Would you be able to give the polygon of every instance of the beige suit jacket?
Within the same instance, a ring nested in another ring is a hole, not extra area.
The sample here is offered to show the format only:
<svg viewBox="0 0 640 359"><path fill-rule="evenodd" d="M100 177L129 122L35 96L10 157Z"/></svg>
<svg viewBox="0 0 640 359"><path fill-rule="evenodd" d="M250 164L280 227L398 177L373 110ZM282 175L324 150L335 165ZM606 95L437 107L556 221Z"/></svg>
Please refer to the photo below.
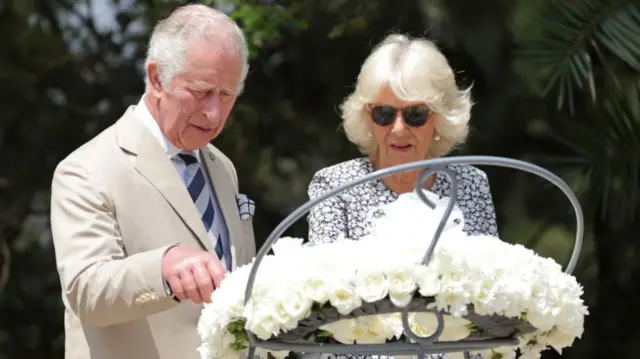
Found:
<svg viewBox="0 0 640 359"><path fill-rule="evenodd" d="M185 359L198 358L199 339L196 328L202 306L189 301L180 303L165 294L161 272L161 257L167 247L177 242L189 246L213 251L198 212L176 170L160 144L135 115L132 106L118 122L72 153L59 164L53 176L51 203L51 224L65 310L66 359ZM251 219L241 221L235 196L238 192L238 182L234 167L230 160L212 145L202 150L202 155L229 231L229 239L232 252L232 268L249 263L256 253Z"/></svg>

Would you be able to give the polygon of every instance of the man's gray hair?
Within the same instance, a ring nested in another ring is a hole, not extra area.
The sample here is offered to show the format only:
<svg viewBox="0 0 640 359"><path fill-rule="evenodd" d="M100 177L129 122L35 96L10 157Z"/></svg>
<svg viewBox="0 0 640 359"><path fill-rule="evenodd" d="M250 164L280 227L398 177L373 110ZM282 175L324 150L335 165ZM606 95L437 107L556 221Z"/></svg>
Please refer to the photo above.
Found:
<svg viewBox="0 0 640 359"><path fill-rule="evenodd" d="M179 7L166 19L162 20L154 27L149 44L145 64L145 69L152 60L157 63L160 81L164 87L170 89L172 79L184 70L189 42L196 39L214 39L224 41L226 46L234 46L240 53L243 63L241 78L236 90L239 95L242 91L249 68L248 59L248 50L244 34L237 24L224 13L210 7L198 4L194 4ZM147 92L150 88L149 79L145 73L145 81Z"/></svg>

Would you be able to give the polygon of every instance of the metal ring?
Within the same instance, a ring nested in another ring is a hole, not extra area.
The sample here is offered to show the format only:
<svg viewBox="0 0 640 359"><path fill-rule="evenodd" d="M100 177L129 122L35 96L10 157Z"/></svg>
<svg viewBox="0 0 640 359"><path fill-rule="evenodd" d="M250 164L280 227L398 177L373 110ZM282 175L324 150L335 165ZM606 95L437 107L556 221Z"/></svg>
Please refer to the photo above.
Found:
<svg viewBox="0 0 640 359"><path fill-rule="evenodd" d="M296 221L309 212L313 206L350 188L369 181L376 180L398 173L417 169L434 168L434 170L423 171L415 188L421 188L422 183L428 174L434 171L441 171L449 176L452 184L452 195L458 195L453 192L453 187L458 185L455 176L444 166L457 164L478 165L489 165L517 169L540 176L552 183L561 190L568 198L574 209L577 223L575 243L570 260L565 269L565 273L571 274L576 266L582 246L584 231L584 221L583 212L578 199L572 189L561 178L549 171L536 165L522 161L508 158L489 156L461 156L431 159L403 164L375 171L352 181L327 191L321 195L310 200L296 209L279 224L271 233L259 251L256 256L248 279L244 301L246 305L250 299L257 272L261 262L277 239ZM313 351L314 345L310 344L279 343L275 341L267 341L257 340L253 333L247 331L250 347L250 353L253 353L252 349L257 345L267 349L278 350L285 350L289 348L297 348L303 351ZM371 345L349 345L355 353L360 348L370 354L370 350L379 349L383 351L384 345L379 346ZM491 348L488 340L486 343L467 344L467 349ZM428 263L431 254L435 248L436 236L425 256L425 263ZM496 339L496 343L500 342L500 346L513 342L513 339ZM402 346L403 350L416 352L415 346ZM317 345L326 349L341 350L330 345ZM424 201L426 197L418 191L418 196L429 206L430 201ZM448 204L447 209L455 204L453 197ZM438 345L443 350L447 345ZM447 211L447 216L451 213Z"/></svg>

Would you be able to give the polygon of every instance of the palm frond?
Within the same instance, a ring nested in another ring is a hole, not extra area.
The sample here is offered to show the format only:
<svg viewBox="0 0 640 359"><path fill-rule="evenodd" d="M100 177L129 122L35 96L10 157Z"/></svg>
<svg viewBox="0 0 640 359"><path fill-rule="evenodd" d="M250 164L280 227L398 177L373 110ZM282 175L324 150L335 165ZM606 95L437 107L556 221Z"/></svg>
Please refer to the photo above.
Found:
<svg viewBox="0 0 640 359"><path fill-rule="evenodd" d="M579 193L587 208L595 210L602 217L620 223L627 223L636 217L640 198L640 129L640 112L637 105L640 97L634 101L627 97L612 94L603 100L602 109L594 111L591 116L586 116L581 122L566 118L556 121L553 137L567 148L573 161L566 159L560 163L550 156L543 161L547 164L566 170L582 170L586 187ZM638 95L638 88L630 92L630 96Z"/></svg>
<svg viewBox="0 0 640 359"><path fill-rule="evenodd" d="M598 28L594 33L595 38L623 61L637 71L640 71L640 12L632 3L619 8L611 14L607 20L602 22Z"/></svg>
<svg viewBox="0 0 640 359"><path fill-rule="evenodd" d="M578 91L586 91L594 103L597 99L596 72L600 65L605 68L604 75L615 76L614 72L606 70L610 57L623 62L635 70L640 70L640 13L632 2L621 0L589 0L577 1L553 0L540 12L538 21L541 31L523 44L519 54L522 59L530 64L530 68L544 79L543 96L555 93L557 108L568 107L571 114L575 113L575 95Z"/></svg>

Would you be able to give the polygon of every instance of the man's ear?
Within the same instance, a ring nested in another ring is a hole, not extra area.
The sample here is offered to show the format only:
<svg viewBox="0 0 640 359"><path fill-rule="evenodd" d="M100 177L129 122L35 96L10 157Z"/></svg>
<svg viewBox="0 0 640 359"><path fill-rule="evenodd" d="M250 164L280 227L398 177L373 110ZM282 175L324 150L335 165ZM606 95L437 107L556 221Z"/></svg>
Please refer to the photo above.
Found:
<svg viewBox="0 0 640 359"><path fill-rule="evenodd" d="M150 85L150 90L153 96L157 98L161 97L163 91L164 93L162 84L160 80L157 63L154 61L150 61L146 66L146 70L148 81Z"/></svg>

